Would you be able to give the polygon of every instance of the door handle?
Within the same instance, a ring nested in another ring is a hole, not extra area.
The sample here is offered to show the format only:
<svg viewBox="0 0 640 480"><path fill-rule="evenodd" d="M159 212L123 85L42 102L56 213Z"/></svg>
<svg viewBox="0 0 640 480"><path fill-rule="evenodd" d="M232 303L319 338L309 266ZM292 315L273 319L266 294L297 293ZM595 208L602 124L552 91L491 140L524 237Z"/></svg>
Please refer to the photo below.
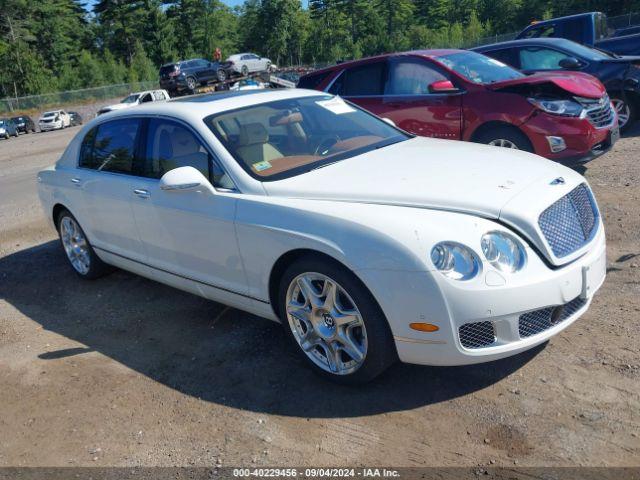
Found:
<svg viewBox="0 0 640 480"><path fill-rule="evenodd" d="M76 177L75 178L71 178L70 182L77 186L80 186L81 182L81 179Z"/></svg>
<svg viewBox="0 0 640 480"><path fill-rule="evenodd" d="M144 189L137 189L133 190L133 193L140 198L141 198L145 199L150 197L150 195L148 191Z"/></svg>

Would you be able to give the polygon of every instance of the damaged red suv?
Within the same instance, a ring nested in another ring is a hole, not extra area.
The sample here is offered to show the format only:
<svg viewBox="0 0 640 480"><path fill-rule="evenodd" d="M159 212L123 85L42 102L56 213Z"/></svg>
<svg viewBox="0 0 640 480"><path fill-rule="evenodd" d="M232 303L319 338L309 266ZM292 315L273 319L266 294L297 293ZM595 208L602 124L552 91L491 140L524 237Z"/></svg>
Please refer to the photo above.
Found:
<svg viewBox="0 0 640 480"><path fill-rule="evenodd" d="M417 135L476 142L529 151L550 159L568 164L585 163L607 152L619 137L617 118L603 85L595 77L580 73L551 72L526 75L496 60L474 52L459 50L426 50L385 55L344 63L308 74L300 79L297 87L320 90L339 95L381 117L390 119L401 128Z"/></svg>

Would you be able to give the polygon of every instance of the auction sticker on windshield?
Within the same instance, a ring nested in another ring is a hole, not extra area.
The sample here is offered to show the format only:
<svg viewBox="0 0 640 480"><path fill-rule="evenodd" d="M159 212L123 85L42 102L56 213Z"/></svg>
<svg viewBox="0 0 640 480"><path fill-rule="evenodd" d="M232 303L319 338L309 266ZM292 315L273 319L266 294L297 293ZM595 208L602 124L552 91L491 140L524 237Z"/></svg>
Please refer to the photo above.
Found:
<svg viewBox="0 0 640 480"><path fill-rule="evenodd" d="M351 107L347 104L339 97L334 97L333 99L327 100L316 101L315 103L320 106L330 111L335 114L341 114L355 112L355 109Z"/></svg>

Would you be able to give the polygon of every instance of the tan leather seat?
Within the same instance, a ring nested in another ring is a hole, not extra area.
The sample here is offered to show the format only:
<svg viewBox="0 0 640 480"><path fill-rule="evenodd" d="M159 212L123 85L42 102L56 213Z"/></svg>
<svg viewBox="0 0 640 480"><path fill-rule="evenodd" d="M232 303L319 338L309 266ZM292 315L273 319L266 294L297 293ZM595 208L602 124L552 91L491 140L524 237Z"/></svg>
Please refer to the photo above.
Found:
<svg viewBox="0 0 640 480"><path fill-rule="evenodd" d="M161 132L160 143L165 154L160 157L160 165L162 173L184 166L192 166L201 172L207 178L209 177L208 154L202 150L200 145L191 133L182 128L175 128L171 134L166 130Z"/></svg>
<svg viewBox="0 0 640 480"><path fill-rule="evenodd" d="M249 167L259 162L268 161L278 158L283 157L282 153L270 143L268 143L269 137L266 128L260 123L249 123L240 127L239 143L236 149L237 153Z"/></svg>

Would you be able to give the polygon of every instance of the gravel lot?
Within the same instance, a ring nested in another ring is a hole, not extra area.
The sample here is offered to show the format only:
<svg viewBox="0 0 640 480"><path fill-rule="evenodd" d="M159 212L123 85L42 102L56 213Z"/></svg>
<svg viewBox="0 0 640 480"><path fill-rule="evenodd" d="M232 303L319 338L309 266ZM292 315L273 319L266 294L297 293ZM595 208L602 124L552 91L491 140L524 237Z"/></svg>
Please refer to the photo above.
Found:
<svg viewBox="0 0 640 480"><path fill-rule="evenodd" d="M353 389L327 383L306 370L289 349L278 325L121 271L94 282L80 281L67 265L53 231L46 224L37 199L35 173L55 161L78 128L61 131L31 135L0 142L0 442L0 466L127 466L150 465L296 466L551 465L636 466L640 464L640 163L640 137L624 137L608 155L591 163L585 173L598 198L607 229L609 275L587 315L546 345L511 359L474 367L432 368L397 365L373 384Z"/></svg>

